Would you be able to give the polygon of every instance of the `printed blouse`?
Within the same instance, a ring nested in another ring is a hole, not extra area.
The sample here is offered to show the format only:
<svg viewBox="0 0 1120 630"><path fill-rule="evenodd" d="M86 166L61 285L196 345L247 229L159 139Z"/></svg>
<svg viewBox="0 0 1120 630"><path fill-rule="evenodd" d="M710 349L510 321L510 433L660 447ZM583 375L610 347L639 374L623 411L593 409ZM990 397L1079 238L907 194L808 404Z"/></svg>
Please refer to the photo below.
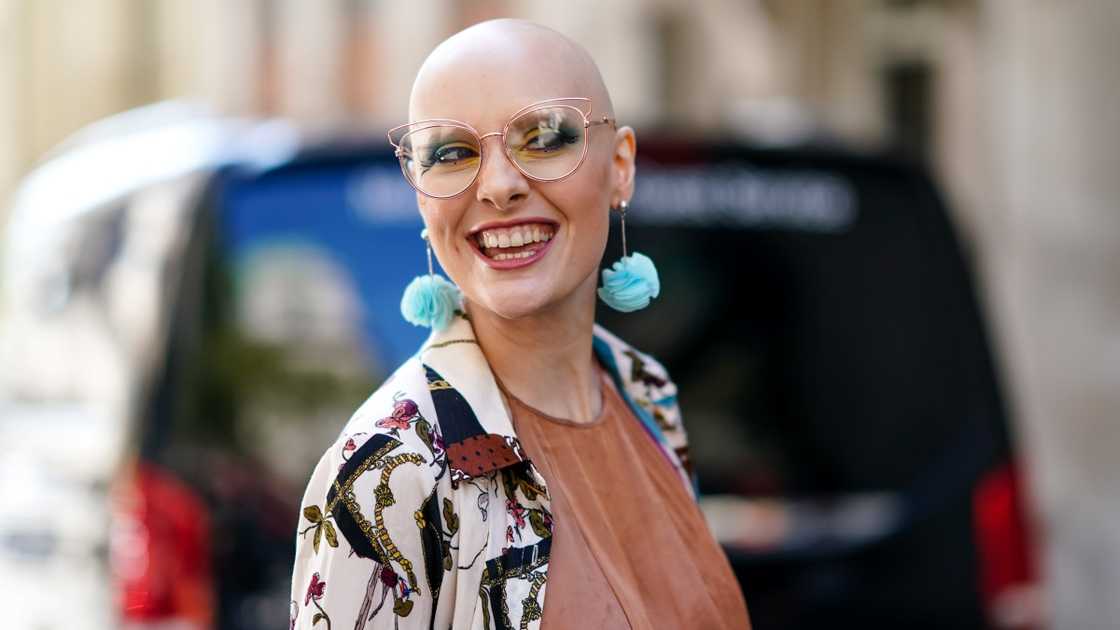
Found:
<svg viewBox="0 0 1120 630"><path fill-rule="evenodd" d="M466 317L459 314L447 329L433 333L417 355L405 362L358 409L315 467L304 496L298 528L290 607L290 628L337 630L344 628L539 629L548 577L553 521L547 484L521 448L500 391ZM648 432L659 448L651 450L669 463L690 495L695 497L686 439L676 399L676 388L660 364L596 325L592 349L637 420L635 429Z"/></svg>

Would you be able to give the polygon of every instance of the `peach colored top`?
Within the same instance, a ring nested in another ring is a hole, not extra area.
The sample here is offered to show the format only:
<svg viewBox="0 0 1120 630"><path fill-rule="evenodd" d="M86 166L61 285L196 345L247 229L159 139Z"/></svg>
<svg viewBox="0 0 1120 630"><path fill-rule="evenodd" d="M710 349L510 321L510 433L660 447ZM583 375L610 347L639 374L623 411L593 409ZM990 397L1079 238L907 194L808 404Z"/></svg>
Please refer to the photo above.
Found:
<svg viewBox="0 0 1120 630"><path fill-rule="evenodd" d="M543 630L598 628L643 630L657 628L746 629L750 627L745 601L726 556L713 537L697 505L661 451L630 410L604 370L598 368L602 381L603 404L599 417L585 424L550 416L523 403L498 384L509 402L516 433L526 453L546 480L552 506L553 540L542 620Z"/></svg>

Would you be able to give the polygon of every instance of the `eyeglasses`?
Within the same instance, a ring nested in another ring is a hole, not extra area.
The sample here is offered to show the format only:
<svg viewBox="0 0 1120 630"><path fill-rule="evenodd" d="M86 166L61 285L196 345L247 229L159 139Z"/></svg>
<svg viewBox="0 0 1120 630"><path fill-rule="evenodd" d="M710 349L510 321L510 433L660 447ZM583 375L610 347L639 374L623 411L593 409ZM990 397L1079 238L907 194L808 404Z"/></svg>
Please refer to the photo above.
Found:
<svg viewBox="0 0 1120 630"><path fill-rule="evenodd" d="M505 124L501 131L479 134L470 124L450 119L429 119L401 125L388 131L388 136L406 178L419 193L436 198L449 198L459 195L473 185L479 174L484 156L482 141L491 136L501 137L505 154L516 168L528 178L543 182L558 181L572 174L586 158L588 129L593 125L606 124L614 126L616 121L606 116L598 120L591 119L591 99L583 97L549 99L532 104L516 112Z"/></svg>

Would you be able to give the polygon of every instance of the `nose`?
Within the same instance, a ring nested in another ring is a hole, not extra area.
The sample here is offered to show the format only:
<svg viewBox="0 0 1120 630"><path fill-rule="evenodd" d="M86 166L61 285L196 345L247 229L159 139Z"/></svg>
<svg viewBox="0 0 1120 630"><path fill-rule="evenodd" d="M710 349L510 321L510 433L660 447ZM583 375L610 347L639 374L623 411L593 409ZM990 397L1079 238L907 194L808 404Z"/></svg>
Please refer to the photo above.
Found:
<svg viewBox="0 0 1120 630"><path fill-rule="evenodd" d="M529 182L522 172L514 165L504 150L503 142L500 135L493 135L488 138L483 137L482 142L492 141L490 145L484 148L485 154L478 176L477 199L492 206L498 210L506 210L517 202L528 197L529 189Z"/></svg>

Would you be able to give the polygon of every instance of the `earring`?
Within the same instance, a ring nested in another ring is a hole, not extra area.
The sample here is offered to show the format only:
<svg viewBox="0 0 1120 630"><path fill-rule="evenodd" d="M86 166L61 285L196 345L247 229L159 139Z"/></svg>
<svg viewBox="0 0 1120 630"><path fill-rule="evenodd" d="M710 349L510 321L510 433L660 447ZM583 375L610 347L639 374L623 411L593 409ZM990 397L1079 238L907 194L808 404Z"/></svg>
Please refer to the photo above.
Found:
<svg viewBox="0 0 1120 630"><path fill-rule="evenodd" d="M625 224L625 216L630 202L622 200L618 207L621 217L621 232L623 256L609 268L602 271L603 286L598 289L598 296L611 308L623 312L632 312L646 307L652 299L659 295L660 283L657 270L650 258L638 252L627 255Z"/></svg>
<svg viewBox="0 0 1120 630"><path fill-rule="evenodd" d="M433 269L431 244L428 239L427 228L421 231L421 238L425 240L428 260L428 275L415 277L405 289L401 302L401 312L404 319L413 325L429 327L436 331L442 330L450 323L461 302L461 293L455 285L443 277L435 275Z"/></svg>

